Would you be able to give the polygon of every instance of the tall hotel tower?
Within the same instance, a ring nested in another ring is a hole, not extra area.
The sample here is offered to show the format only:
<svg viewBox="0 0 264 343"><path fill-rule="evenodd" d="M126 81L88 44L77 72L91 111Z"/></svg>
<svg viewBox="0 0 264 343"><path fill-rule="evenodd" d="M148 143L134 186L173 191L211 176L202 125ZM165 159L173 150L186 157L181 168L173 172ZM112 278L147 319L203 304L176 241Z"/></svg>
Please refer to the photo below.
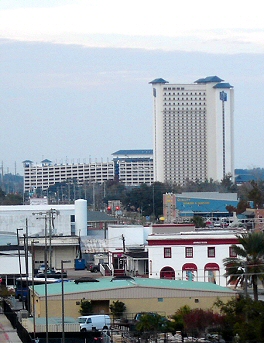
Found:
<svg viewBox="0 0 264 343"><path fill-rule="evenodd" d="M199 79L192 84L170 84L162 78L152 80L154 111L154 181L184 184L187 179L191 181L211 179L220 181L226 174L234 172L233 161L234 148L233 137L234 93L233 86L216 76L210 76L205 78Z"/></svg>

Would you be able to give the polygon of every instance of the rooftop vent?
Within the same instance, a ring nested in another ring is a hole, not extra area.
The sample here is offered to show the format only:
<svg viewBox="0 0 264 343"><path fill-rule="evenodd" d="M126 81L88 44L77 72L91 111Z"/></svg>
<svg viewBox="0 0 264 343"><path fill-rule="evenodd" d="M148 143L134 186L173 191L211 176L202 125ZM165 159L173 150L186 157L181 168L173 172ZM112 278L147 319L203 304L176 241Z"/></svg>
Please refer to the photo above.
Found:
<svg viewBox="0 0 264 343"><path fill-rule="evenodd" d="M133 278L129 276L123 275L125 276L116 276L110 280L112 281L110 282L122 280L134 281L134 278Z"/></svg>

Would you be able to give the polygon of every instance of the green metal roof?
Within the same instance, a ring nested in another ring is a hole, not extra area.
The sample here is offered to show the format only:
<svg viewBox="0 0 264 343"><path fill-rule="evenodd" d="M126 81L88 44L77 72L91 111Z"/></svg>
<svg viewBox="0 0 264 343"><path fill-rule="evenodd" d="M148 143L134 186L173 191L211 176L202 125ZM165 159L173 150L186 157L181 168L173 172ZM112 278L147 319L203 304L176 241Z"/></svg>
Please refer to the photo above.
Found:
<svg viewBox="0 0 264 343"><path fill-rule="evenodd" d="M195 81L195 83L205 83L214 82L218 82L225 81L221 79L217 76L209 76L205 78L201 78Z"/></svg>
<svg viewBox="0 0 264 343"><path fill-rule="evenodd" d="M148 83L150 84L157 84L159 83L164 84L169 82L167 81L162 78L159 78L155 79L152 81Z"/></svg>
<svg viewBox="0 0 264 343"><path fill-rule="evenodd" d="M64 282L64 294L69 294L86 292L111 290L115 289L126 288L138 287L159 288L179 290L210 291L215 292L230 293L234 292L229 288L220 286L212 283L206 282L197 282L178 280L159 279L145 278L119 279L114 281L112 277L103 277L99 278L99 282L95 282L79 283L77 284L73 281ZM55 283L53 284L48 284L48 295L52 295L52 296L61 294L61 283ZM36 285L34 288L36 293L40 296L45 296L45 285Z"/></svg>
<svg viewBox="0 0 264 343"><path fill-rule="evenodd" d="M216 84L213 88L226 88L229 89L234 87L228 83L220 83Z"/></svg>

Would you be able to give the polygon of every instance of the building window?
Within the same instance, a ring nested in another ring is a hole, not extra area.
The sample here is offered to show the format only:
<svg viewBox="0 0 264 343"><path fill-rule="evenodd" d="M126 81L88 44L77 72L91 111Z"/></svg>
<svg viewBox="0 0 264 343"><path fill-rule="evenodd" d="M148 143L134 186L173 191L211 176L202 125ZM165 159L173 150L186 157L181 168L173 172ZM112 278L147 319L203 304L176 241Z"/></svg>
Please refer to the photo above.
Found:
<svg viewBox="0 0 264 343"><path fill-rule="evenodd" d="M233 246L229 247L229 257L237 257L237 256L236 252L235 252L233 247L231 247Z"/></svg>
<svg viewBox="0 0 264 343"><path fill-rule="evenodd" d="M216 257L215 256L215 247L208 247L208 258Z"/></svg>
<svg viewBox="0 0 264 343"><path fill-rule="evenodd" d="M186 247L185 250L185 257L188 258L193 258L193 247Z"/></svg>
<svg viewBox="0 0 264 343"><path fill-rule="evenodd" d="M171 248L164 248L164 258L171 258Z"/></svg>

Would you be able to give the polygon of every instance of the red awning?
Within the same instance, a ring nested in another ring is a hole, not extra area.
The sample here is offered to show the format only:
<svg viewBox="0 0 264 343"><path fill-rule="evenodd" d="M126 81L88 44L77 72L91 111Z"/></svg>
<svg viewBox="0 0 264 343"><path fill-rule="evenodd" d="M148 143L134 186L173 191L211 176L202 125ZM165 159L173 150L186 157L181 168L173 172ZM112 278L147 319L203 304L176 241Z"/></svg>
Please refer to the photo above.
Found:
<svg viewBox="0 0 264 343"><path fill-rule="evenodd" d="M218 270L220 269L218 264L214 263L207 263L204 268L204 270Z"/></svg>
<svg viewBox="0 0 264 343"><path fill-rule="evenodd" d="M187 263L183 265L182 268L183 271L187 271L189 270L193 271L197 271L197 266L193 263Z"/></svg>

